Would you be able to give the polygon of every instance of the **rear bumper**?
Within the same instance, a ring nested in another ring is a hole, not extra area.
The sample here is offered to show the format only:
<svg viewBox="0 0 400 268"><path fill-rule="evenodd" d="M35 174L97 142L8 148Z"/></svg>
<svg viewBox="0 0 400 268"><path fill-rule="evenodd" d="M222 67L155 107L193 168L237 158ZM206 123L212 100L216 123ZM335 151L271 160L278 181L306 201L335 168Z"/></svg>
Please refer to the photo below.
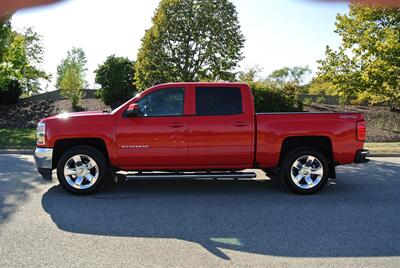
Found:
<svg viewBox="0 0 400 268"><path fill-rule="evenodd" d="M369 150L362 149L364 150L358 150L356 154L356 156L354 160L354 163L365 163L370 161L370 160L366 158L369 154Z"/></svg>
<svg viewBox="0 0 400 268"><path fill-rule="evenodd" d="M44 179L49 180L51 179L52 169L52 163L53 149L51 148L36 148L34 154L34 156L38 172L41 174Z"/></svg>

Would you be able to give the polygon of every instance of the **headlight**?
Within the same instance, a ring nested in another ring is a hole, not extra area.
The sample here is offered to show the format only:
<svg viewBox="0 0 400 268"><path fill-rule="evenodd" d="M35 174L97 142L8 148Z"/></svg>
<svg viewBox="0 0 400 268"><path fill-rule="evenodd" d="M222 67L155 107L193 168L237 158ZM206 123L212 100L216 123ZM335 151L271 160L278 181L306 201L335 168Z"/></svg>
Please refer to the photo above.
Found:
<svg viewBox="0 0 400 268"><path fill-rule="evenodd" d="M37 127L37 145L45 145L45 123L39 123Z"/></svg>

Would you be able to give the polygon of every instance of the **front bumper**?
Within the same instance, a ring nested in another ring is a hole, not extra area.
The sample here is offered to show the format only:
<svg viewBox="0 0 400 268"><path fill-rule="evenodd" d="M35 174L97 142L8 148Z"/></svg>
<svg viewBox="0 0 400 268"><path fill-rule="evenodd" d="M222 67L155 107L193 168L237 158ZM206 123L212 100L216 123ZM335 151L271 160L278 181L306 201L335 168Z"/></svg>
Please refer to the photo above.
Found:
<svg viewBox="0 0 400 268"><path fill-rule="evenodd" d="M34 154L34 156L38 172L42 175L43 178L47 180L51 180L52 169L52 165L53 149L51 148L36 148Z"/></svg>
<svg viewBox="0 0 400 268"><path fill-rule="evenodd" d="M356 156L354 162L355 163L365 163L370 161L370 160L366 158L369 154L369 150L362 149L364 150L358 150L356 154Z"/></svg>

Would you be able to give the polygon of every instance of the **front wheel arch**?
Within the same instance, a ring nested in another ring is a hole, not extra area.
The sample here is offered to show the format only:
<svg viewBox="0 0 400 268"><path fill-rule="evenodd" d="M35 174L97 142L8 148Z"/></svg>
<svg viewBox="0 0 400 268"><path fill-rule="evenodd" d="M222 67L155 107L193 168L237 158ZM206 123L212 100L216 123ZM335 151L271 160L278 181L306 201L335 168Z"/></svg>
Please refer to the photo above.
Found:
<svg viewBox="0 0 400 268"><path fill-rule="evenodd" d="M98 151L103 155L109 165L110 163L108 150L104 140L100 138L72 138L70 139L60 139L55 142L53 148L53 153L52 168L55 169L61 156L67 151L72 148L78 146L87 146L97 150Z"/></svg>

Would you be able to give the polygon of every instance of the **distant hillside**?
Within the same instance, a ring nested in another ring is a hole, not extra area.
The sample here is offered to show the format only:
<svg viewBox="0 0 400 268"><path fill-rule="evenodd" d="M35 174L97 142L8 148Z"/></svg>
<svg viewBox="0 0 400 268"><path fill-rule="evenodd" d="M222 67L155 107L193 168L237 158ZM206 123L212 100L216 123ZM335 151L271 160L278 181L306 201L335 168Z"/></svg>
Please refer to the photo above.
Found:
<svg viewBox="0 0 400 268"><path fill-rule="evenodd" d="M341 106L337 105L317 104L313 104L304 108L305 111L316 112L353 112L365 114L364 115L367 122L367 140L370 142L396 142L400 141L400 112L391 112L388 107L378 107L356 106L349 105Z"/></svg>
<svg viewBox="0 0 400 268"><path fill-rule="evenodd" d="M43 118L64 112L69 112L73 111L69 100L28 100L22 99L17 105L0 105L0 128L13 128L32 127L36 127L37 123ZM82 111L98 111L111 110L111 108L98 99L90 98L92 99L83 99L81 102Z"/></svg>

